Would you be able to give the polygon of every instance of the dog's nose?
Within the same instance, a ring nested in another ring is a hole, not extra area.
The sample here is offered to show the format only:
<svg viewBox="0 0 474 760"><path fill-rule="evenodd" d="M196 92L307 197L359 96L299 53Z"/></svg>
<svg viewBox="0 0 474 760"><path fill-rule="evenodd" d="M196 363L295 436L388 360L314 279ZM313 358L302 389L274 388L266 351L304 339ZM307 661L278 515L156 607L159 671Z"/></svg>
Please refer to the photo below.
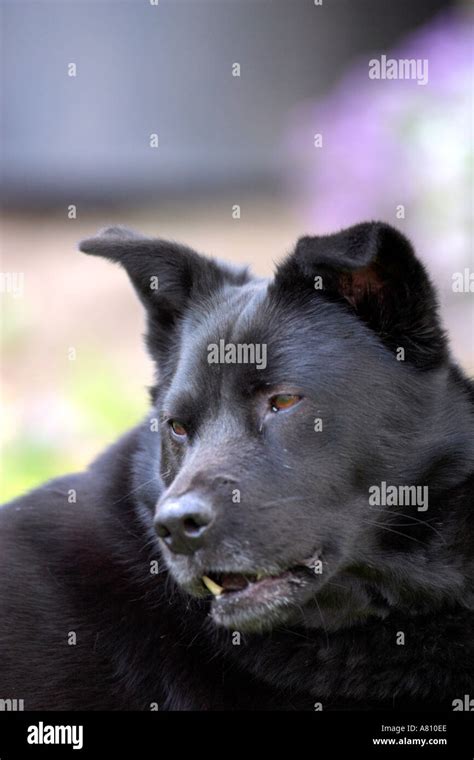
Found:
<svg viewBox="0 0 474 760"><path fill-rule="evenodd" d="M169 498L159 505L155 518L155 528L158 535L172 552L180 554L192 554L203 545L208 530L214 518L214 514L211 505L195 493L189 493L176 498Z"/></svg>

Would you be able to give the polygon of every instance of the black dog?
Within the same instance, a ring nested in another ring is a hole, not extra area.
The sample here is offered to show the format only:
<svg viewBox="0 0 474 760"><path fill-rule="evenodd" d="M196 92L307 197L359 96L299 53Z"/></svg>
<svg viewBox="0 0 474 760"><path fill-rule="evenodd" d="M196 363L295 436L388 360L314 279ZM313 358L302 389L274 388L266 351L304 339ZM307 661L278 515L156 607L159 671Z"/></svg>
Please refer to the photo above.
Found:
<svg viewBox="0 0 474 760"><path fill-rule="evenodd" d="M269 283L208 259L180 245L142 237L117 227L81 244L81 251L122 263L147 310L147 344L159 370L150 417L96 460L86 473L58 479L0 509L0 700L24 699L25 709L140 710L450 708L472 691L474 671L474 511L472 506L474 446L473 387L451 360L429 280L404 236L383 223L365 223L331 236L302 238Z"/></svg>

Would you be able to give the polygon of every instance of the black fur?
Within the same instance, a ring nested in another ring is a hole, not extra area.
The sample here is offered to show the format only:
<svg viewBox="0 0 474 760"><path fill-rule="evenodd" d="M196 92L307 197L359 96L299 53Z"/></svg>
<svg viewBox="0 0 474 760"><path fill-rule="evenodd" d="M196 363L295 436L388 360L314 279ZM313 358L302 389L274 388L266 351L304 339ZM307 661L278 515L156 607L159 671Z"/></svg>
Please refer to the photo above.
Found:
<svg viewBox="0 0 474 760"><path fill-rule="evenodd" d="M85 473L57 479L0 509L0 699L24 699L26 709L141 710L312 709L317 702L325 709L444 708L471 691L474 673L473 595L473 456L474 450L473 387L450 358L431 283L405 237L387 225L369 222L327 237L301 239L269 284L175 244L147 239L122 228L112 228L81 244L83 252L104 256L123 265L147 310L147 344L159 369L149 418L104 453ZM204 545L192 553L175 554L156 535L153 522L170 502L194 494L212 510L213 520ZM210 573L263 573L273 577L291 567L295 572L281 581L278 596L266 591L251 605L211 598L199 578ZM369 506L369 487L381 483L428 486L429 508ZM267 366L207 363L207 346L222 339L227 343L267 345ZM293 394L302 399L287 411L272 412L268 401L278 393ZM168 429L170 417L185 425L188 435L182 442ZM319 560L323 572L312 571Z"/></svg>

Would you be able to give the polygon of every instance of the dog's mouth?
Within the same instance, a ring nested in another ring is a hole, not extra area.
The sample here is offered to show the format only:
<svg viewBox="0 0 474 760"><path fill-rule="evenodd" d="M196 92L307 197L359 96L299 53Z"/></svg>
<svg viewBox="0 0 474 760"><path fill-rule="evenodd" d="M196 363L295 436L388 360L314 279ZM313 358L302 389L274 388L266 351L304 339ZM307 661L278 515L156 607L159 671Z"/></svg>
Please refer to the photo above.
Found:
<svg viewBox="0 0 474 760"><path fill-rule="evenodd" d="M227 572L217 572L209 571L201 577L201 583L205 590L212 595L211 616L216 623L225 627L243 631L262 631L291 618L314 594L319 582L309 564L304 564L285 570L278 574Z"/></svg>
<svg viewBox="0 0 474 760"><path fill-rule="evenodd" d="M266 575L263 573L247 574L239 573L212 573L202 576L201 580L206 589L215 597L219 597L222 595L234 595L246 594L250 596L259 593L262 587L267 588L277 581L290 576L291 571L288 570L278 575Z"/></svg>
<svg viewBox="0 0 474 760"><path fill-rule="evenodd" d="M306 605L313 605L315 596L326 583L332 573L327 564L327 557L323 560L323 547L316 547L310 556L286 567L270 566L234 567L226 560L219 566L205 563L204 557L180 557L170 555L167 559L172 576L182 589L192 596L203 599L207 597L210 601L209 613L214 623L234 631L247 632L263 632L283 623L301 624L307 612Z"/></svg>

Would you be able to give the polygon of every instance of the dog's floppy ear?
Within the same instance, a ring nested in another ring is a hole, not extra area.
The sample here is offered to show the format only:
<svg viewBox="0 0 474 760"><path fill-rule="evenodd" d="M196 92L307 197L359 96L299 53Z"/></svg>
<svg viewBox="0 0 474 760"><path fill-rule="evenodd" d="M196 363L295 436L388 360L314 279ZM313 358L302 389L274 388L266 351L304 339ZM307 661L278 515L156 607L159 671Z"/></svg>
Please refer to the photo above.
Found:
<svg viewBox="0 0 474 760"><path fill-rule="evenodd" d="M301 238L297 243L295 250L278 268L272 290L287 297L291 292L296 299L303 296L323 297L343 303L372 328L392 351L404 349L406 359L417 366L426 369L439 365L446 360L446 341L438 319L436 295L422 264L417 260L411 245L405 236L389 225L381 222L370 222L356 225L331 235Z"/></svg>
<svg viewBox="0 0 474 760"><path fill-rule="evenodd" d="M83 240L79 244L79 249L85 253L104 257L123 266L147 311L148 319L147 341L151 352L161 356L166 352L173 340L175 326L193 300L208 297L226 283L241 285L248 279L247 270L233 269L201 255L189 248L174 242L146 237L127 228L118 226L101 230L95 237Z"/></svg>

